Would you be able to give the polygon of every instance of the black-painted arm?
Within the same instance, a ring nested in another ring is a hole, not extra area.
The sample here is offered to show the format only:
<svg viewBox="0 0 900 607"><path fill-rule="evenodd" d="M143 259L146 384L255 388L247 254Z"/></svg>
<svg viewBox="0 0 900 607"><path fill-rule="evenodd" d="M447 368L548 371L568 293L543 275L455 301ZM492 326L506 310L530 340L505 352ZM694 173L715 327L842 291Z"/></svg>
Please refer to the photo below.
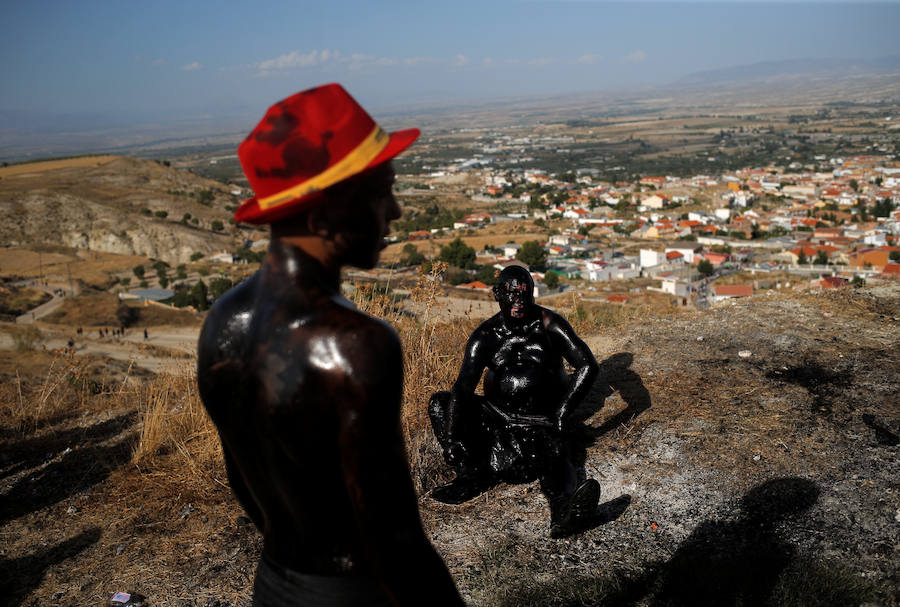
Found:
<svg viewBox="0 0 900 607"><path fill-rule="evenodd" d="M462 409L471 405L474 393L486 366L488 346L487 342L489 337L482 326L475 330L468 340L459 374L451 389L451 396L448 403L447 420L447 434L450 444L447 455L451 464L457 461L462 461L465 456L465 448L459 441L459 426Z"/></svg>
<svg viewBox="0 0 900 607"><path fill-rule="evenodd" d="M396 335L385 329L358 336L368 346L364 349L351 345L345 350L350 372L340 379L341 388L336 388L335 399L341 409L339 442L342 467L364 548L381 583L396 605L463 605L454 583L446 567L426 536L419 517L417 500L409 470L401 430L400 416L402 392L402 355Z"/></svg>
<svg viewBox="0 0 900 607"><path fill-rule="evenodd" d="M593 354L584 341L579 338L569 323L559 315L548 311L549 316L547 327L555 344L560 348L563 356L567 362L573 366L574 372L570 378L569 384L559 403L556 413L557 428L562 432L565 428L569 417L582 401L588 392L599 371L599 366Z"/></svg>

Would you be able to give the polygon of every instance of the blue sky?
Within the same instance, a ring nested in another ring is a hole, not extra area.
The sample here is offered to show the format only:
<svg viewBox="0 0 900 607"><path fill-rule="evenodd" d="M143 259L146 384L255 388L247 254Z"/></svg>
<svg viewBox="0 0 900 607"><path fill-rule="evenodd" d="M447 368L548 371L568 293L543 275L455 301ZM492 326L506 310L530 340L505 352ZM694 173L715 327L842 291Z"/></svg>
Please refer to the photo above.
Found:
<svg viewBox="0 0 900 607"><path fill-rule="evenodd" d="M174 116L260 114L273 102L296 91L328 81L340 81L368 108L394 109L423 102L445 102L616 89L651 84L666 84L692 72L760 62L805 58L869 58L900 54L900 2L695 2L495 1L417 2L347 0L327 2L258 2L178 0L32 0L6 3L0 23L0 111L79 114L168 120Z"/></svg>

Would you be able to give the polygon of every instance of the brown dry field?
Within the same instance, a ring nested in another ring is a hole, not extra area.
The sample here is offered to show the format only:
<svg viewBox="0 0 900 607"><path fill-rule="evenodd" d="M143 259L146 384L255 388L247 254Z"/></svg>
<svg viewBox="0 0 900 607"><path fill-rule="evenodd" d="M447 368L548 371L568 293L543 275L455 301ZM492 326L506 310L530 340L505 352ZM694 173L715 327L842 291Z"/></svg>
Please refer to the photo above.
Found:
<svg viewBox="0 0 900 607"><path fill-rule="evenodd" d="M126 272L130 274L132 267L141 264L146 264L148 260L144 257L83 250L67 249L45 252L19 247L0 248L0 275L36 278L40 276L58 282L67 282L71 273L72 280L81 282L89 286L107 288L114 280L113 275ZM137 284L136 280L132 275L132 283Z"/></svg>
<svg viewBox="0 0 900 607"><path fill-rule="evenodd" d="M0 179L5 179L10 177L34 174L60 169L94 166L98 166L109 162L118 158L117 156L105 155L99 156L92 156L18 164L5 167L0 167Z"/></svg>

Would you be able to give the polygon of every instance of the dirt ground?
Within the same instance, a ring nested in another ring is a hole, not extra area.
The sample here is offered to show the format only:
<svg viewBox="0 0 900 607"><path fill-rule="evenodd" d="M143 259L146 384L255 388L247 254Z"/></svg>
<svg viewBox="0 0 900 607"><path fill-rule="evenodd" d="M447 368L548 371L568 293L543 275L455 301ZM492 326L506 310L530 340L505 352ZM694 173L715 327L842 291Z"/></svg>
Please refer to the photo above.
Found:
<svg viewBox="0 0 900 607"><path fill-rule="evenodd" d="M601 506L591 529L564 540L548 538L548 506L536 483L496 486L463 506L445 506L422 495L420 505L424 525L471 605L896 605L900 580L900 464L898 458L900 375L900 284L854 291L767 293L702 312L678 310L612 318L569 310L567 314L601 363L601 374L582 408L585 472L602 484ZM80 410L25 432L4 416L0 434L0 595L8 605L100 605L118 590L140 592L154 605L221 607L247 605L260 538L232 498L220 461L198 462L174 451L151 466L131 463L144 404L105 389ZM41 363L32 359L18 371L40 384ZM110 375L106 385L121 385Z"/></svg>

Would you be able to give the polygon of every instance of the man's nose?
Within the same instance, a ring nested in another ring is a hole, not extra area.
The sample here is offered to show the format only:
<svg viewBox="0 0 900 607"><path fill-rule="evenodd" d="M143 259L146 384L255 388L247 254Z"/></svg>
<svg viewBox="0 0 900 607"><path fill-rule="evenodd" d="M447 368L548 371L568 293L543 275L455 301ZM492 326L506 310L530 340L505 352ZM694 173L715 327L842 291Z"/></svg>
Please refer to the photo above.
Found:
<svg viewBox="0 0 900 607"><path fill-rule="evenodd" d="M389 199L386 211L386 217L387 221L392 221L400 218L402 215L400 207L393 193L389 194Z"/></svg>

